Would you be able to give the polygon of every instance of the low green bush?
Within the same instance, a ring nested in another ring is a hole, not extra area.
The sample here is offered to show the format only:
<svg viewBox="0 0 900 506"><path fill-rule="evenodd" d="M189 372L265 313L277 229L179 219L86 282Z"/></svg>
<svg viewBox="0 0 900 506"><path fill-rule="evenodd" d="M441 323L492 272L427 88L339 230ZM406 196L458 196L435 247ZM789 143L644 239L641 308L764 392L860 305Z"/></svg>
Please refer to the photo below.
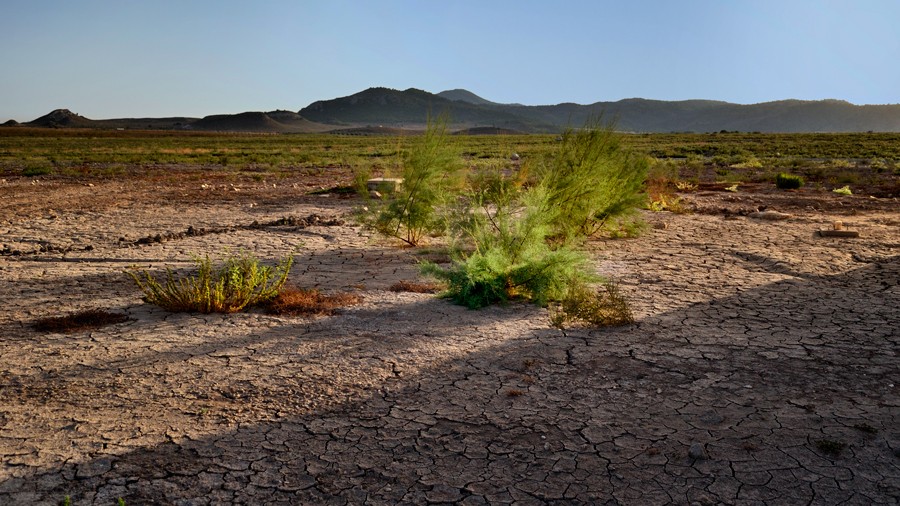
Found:
<svg viewBox="0 0 900 506"><path fill-rule="evenodd" d="M805 182L801 176L789 174L782 172L777 175L775 182L778 189L797 189L803 186Z"/></svg>
<svg viewBox="0 0 900 506"><path fill-rule="evenodd" d="M259 260L247 253L227 257L218 267L208 256L195 259L198 269L195 274L177 278L171 269L167 269L165 279L159 280L148 272L132 270L126 271L144 294L144 300L173 312L228 313L240 311L247 307L266 302L276 297L286 281L293 262L293 256L289 255L274 267L262 265Z"/></svg>
<svg viewBox="0 0 900 506"><path fill-rule="evenodd" d="M445 268L434 264L425 264L423 271L445 282L449 288L444 294L459 304L472 308L478 308L512 299L530 300L540 305L562 298L570 284L581 284L596 279L588 272L586 255L568 245L555 245L548 240L560 209L552 207L548 190L541 185L524 191L516 202L503 206L484 206L482 210L470 213L465 221L456 223L451 265Z"/></svg>

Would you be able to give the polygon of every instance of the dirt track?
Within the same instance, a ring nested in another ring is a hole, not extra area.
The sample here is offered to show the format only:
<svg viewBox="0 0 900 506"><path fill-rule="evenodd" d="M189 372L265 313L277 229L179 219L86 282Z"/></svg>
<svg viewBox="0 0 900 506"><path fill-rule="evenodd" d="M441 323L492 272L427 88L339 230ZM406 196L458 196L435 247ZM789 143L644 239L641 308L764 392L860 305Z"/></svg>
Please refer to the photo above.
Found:
<svg viewBox="0 0 900 506"><path fill-rule="evenodd" d="M353 226L259 226L286 216L346 216L354 201L304 194L322 181L296 180L227 182L194 176L167 180L75 181L8 179L0 183L0 504L56 504L68 495L74 504L193 504L581 503L586 504L897 504L900 491L900 213L897 200L840 197L829 193L703 192L688 197L701 214L646 214L651 227L640 239L593 242L599 272L618 280L632 303L638 322L624 328L558 330L549 326L546 310L517 303L473 312L428 295L388 292L394 281L416 279L418 251L385 246ZM365 302L331 317L310 319L269 316L260 312L225 315L170 314L141 302L139 292L122 272L127 266L187 268L192 255L244 248L263 258L280 258L299 247L291 283L362 294ZM69 335L37 332L30 327L34 319L94 308L123 312L130 322ZM855 239L824 238L814 234L839 219L862 235ZM757 220L744 215L760 205L794 214L785 221ZM174 239L138 244L142 238L168 235ZM218 233L179 234L191 227Z"/></svg>

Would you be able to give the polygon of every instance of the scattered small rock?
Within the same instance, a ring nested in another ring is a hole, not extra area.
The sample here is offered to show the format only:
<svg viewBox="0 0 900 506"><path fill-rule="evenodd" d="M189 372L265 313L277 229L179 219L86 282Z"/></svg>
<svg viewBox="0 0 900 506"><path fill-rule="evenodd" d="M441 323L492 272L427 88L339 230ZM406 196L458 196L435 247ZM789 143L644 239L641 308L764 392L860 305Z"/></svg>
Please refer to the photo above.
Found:
<svg viewBox="0 0 900 506"><path fill-rule="evenodd" d="M693 443L690 447L688 452L688 456L695 460L705 460L709 458L703 446L699 443Z"/></svg>
<svg viewBox="0 0 900 506"><path fill-rule="evenodd" d="M749 213L748 217L756 219L775 221L783 220L791 218L793 216L790 214L772 210L766 210L764 211L760 211Z"/></svg>

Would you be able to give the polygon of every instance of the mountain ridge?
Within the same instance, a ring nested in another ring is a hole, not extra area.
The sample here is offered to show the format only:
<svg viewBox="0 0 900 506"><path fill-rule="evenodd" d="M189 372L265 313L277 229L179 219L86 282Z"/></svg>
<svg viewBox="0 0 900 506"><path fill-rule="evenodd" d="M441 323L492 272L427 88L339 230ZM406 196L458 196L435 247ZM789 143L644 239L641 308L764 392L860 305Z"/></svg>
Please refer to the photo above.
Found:
<svg viewBox="0 0 900 506"><path fill-rule="evenodd" d="M278 133L338 132L351 128L356 133L368 130L373 133L423 129L429 118L445 113L449 115L454 130L484 132L556 133L571 126L579 126L593 118L613 120L618 130L634 132L687 132L752 131L789 133L812 132L900 132L900 104L856 105L841 99L809 100L788 99L752 104L738 104L721 101L700 99L671 101L637 98L581 104L566 102L550 105L503 104L488 100L464 89L447 90L435 94L416 88L401 90L383 87L372 87L349 96L316 101L296 112L285 110L212 115L201 118L178 117L164 118L128 118L97 120L86 118L67 109L58 109L27 123L5 122L2 127L95 128L188 130L235 132Z"/></svg>

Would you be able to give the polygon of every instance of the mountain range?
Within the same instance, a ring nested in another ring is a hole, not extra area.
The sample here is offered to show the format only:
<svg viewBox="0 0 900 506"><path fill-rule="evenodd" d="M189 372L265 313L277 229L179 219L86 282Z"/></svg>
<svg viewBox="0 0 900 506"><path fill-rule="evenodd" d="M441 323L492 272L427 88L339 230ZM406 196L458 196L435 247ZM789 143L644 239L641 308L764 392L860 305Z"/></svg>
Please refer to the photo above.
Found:
<svg viewBox="0 0 900 506"><path fill-rule="evenodd" d="M724 131L795 132L900 132L900 104L880 105L856 105L840 100L822 100L816 101L786 100L746 105L710 100L662 101L637 98L583 105L572 103L538 106L495 103L464 89L447 90L436 94L413 88L404 90L376 87L345 97L315 102L297 112L283 110L207 116L203 118L176 117L164 118L134 118L95 120L83 117L66 109L59 109L22 125L34 127L132 129L169 129L269 133L337 132L358 134L373 133L395 133L423 128L428 117L445 113L449 115L452 129L472 133L556 133L569 126L580 126L593 117L615 122L617 130L632 132L709 132ZM10 120L3 126L17 126L21 124Z"/></svg>

